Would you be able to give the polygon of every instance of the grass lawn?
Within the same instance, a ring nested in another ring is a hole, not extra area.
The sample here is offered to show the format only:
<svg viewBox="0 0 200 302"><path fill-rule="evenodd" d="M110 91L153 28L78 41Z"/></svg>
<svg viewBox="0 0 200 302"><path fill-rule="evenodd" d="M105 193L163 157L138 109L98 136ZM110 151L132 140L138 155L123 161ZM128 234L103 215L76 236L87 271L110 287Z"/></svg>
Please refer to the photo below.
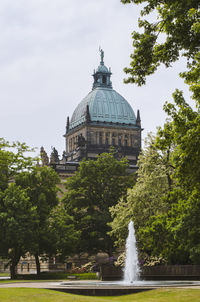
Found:
<svg viewBox="0 0 200 302"><path fill-rule="evenodd" d="M7 277L11 275L8 273L0 273L0 277Z"/></svg>
<svg viewBox="0 0 200 302"><path fill-rule="evenodd" d="M134 294L115 297L94 297L74 295L51 290L42 289L22 288L0 288L0 302L91 302L104 302L108 301L119 302L167 302L171 301L176 302L200 302L200 289L160 289Z"/></svg>
<svg viewBox="0 0 200 302"><path fill-rule="evenodd" d="M69 276L75 276L77 279L82 280L93 280L97 279L96 273L81 273L77 274L73 273L64 273L60 272L56 273L52 272L41 272L40 276L39 277L35 274L20 275L20 274L17 275L17 279L24 280L59 280L68 279Z"/></svg>
<svg viewBox="0 0 200 302"><path fill-rule="evenodd" d="M32 281L37 280L37 281L44 280L65 280L70 279L71 276L73 276L77 278L79 280L96 280L98 279L96 275L96 273L81 273L77 274L73 273L64 273L60 272L56 273L52 272L41 272L41 273L39 277L35 274L18 274L16 280L9 280L12 281L21 281L19 280L25 281L23 280L30 281L28 280ZM0 277L5 277L10 276L8 273L0 273ZM3 282L3 278L2 281L0 278L0 283Z"/></svg>
<svg viewBox="0 0 200 302"><path fill-rule="evenodd" d="M97 278L96 273L84 273L78 274L60 273L56 273L42 272L39 278L38 278L36 274L32 274L22 275L18 274L17 277L17 279L13 280L9 279L9 280L0 279L0 284L5 283L9 283L22 282L26 281L27 282L32 282L36 281L39 282L43 282L51 280L51 281L64 280L69 280L70 278L68 277L73 276L74 276L79 280L96 280ZM8 276L10 275L2 274L2 276ZM1 273L0 275L1 277Z"/></svg>

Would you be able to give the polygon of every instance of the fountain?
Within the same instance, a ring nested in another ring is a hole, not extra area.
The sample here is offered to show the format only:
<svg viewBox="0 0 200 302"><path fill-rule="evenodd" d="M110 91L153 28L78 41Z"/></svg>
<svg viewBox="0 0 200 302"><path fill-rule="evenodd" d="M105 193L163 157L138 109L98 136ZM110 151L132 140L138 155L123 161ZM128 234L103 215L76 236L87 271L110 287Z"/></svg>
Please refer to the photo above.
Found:
<svg viewBox="0 0 200 302"><path fill-rule="evenodd" d="M124 282L128 284L132 283L136 281L139 281L139 273L138 256L136 244L135 232L134 228L133 221L130 221L128 227L129 232L128 235L126 242L126 258L125 263L124 278Z"/></svg>
<svg viewBox="0 0 200 302"><path fill-rule="evenodd" d="M120 295L138 292L141 291L154 289L162 287L166 287L195 286L200 286L200 281L171 281L167 280L151 281L144 281L139 278L140 273L140 269L138 263L138 256L136 244L134 225L131 220L128 226L129 233L126 242L126 256L124 274L124 279L121 281L82 281L64 282L60 283L56 290L60 290L58 288L59 286L61 291L65 291L69 293L73 293L92 296L93 295L97 296L99 295L103 296L112 295Z"/></svg>

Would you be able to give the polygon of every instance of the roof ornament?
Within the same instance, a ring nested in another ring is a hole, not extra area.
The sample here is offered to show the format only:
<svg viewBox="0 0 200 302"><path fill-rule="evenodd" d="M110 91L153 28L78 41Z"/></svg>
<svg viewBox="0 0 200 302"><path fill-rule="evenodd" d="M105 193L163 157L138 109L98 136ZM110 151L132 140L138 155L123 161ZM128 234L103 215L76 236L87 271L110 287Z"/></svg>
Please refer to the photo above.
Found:
<svg viewBox="0 0 200 302"><path fill-rule="evenodd" d="M140 112L141 111L137 110L137 114L136 123L137 126L141 127L141 121L140 116Z"/></svg>
<svg viewBox="0 0 200 302"><path fill-rule="evenodd" d="M103 65L104 65L104 60L103 62L104 56L104 52L99 45L99 51L101 54L101 59L100 64Z"/></svg>

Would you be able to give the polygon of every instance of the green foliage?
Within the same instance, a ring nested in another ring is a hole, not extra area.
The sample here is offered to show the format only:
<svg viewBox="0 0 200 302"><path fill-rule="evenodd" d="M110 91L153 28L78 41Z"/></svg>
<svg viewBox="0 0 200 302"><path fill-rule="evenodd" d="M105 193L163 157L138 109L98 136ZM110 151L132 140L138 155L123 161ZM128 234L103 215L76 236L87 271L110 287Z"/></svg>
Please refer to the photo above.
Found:
<svg viewBox="0 0 200 302"><path fill-rule="evenodd" d="M200 175L200 140L199 136L200 130L200 124L199 113L191 108L185 101L181 92L177 90L174 94L174 104L165 104L164 108L168 115L171 119L166 122L163 128L158 130L155 147L162 150L164 152L173 146L170 158L173 169L172 177L174 185L170 187L169 193L162 201L169 205L167 212L151 216L146 223L146 227L142 231L146 237L150 238L150 242L153 255L161 255L165 257L169 263L177 264L194 263L199 263L200 249L200 228L199 223L200 219L200 205L199 201L200 189L199 183ZM159 238L163 238L158 246Z"/></svg>
<svg viewBox="0 0 200 302"><path fill-rule="evenodd" d="M164 64L166 67L170 67L172 63L178 60L181 55L187 58L188 66L188 71L182 75L189 81L188 77L191 78L197 66L197 58L199 58L200 30L200 17L199 0L176 0L172 1L164 0L121 0L122 3L146 4L141 11L141 17L150 15L152 13L156 14L157 18L156 22L150 22L144 19L138 19L138 25L144 31L141 33L134 31L132 34L134 51L131 55L132 60L129 68L125 68L124 71L130 76L124 81L127 83L135 83L139 86L145 84L147 76L155 72L160 64ZM159 43L161 34L163 43Z"/></svg>
<svg viewBox="0 0 200 302"><path fill-rule="evenodd" d="M28 152L33 152L35 150L30 148L24 143L16 142L10 143L4 139L0 137L0 190L4 190L7 188L9 179L13 177L17 174L25 170L30 170L36 163L36 158L31 158L33 157L28 156Z"/></svg>
<svg viewBox="0 0 200 302"><path fill-rule="evenodd" d="M49 234L49 219L51 211L58 205L58 199L57 194L58 190L57 185L60 181L59 177L55 171L51 168L46 166L42 167L34 167L31 172L27 171L21 173L16 176L15 179L16 184L26 190L28 197L29 195L30 203L36 208L37 214L37 218L38 222L34 230L36 235L36 239L35 244L33 249L29 248L29 252L37 257L40 255L51 252L53 247L55 252L56 246L53 238ZM38 265L38 274L40 269Z"/></svg>
<svg viewBox="0 0 200 302"><path fill-rule="evenodd" d="M17 176L24 171L31 171L37 160L27 155L29 152L33 152L34 150L30 148L24 143L15 142L11 144L2 138L0 140L0 219L1 223L0 236L0 255L5 258L7 258L10 262L11 277L15 278L15 268L21 256L25 254L29 249L34 247L35 234L31 231L36 227L37 223L36 207L30 203L30 200L25 189L22 188L14 183L9 184L10 181L14 182Z"/></svg>
<svg viewBox="0 0 200 302"><path fill-rule="evenodd" d="M32 231L36 228L37 222L37 215L36 208L31 204L28 196L25 190L13 183L9 185L7 189L1 194L0 199L0 226L1 224L0 233L0 252L1 256L9 260L11 264L11 277L14 278L15 274L14 269L18 262L21 256L31 249L29 248L34 248L36 238L36 234Z"/></svg>
<svg viewBox="0 0 200 302"><path fill-rule="evenodd" d="M65 259L65 257L70 255L71 254L76 252L76 249L77 243L80 237L80 232L75 230L73 218L66 212L63 204L59 203L57 207L54 208L51 212L49 219L49 225L48 234L46 235L51 244L46 252L54 254L61 260Z"/></svg>
<svg viewBox="0 0 200 302"><path fill-rule="evenodd" d="M200 128L199 114L193 110L185 101L178 90L174 95L175 105L169 104L165 104L165 110L172 119L166 122L163 129L159 129L155 140L149 140L147 147L141 154L138 163L138 176L137 181L133 189L129 190L127 201L121 200L116 206L111 208L113 220L111 224L112 228L112 233L117 239L117 244L121 246L124 242L127 232L127 225L130 219L134 221L137 233L138 245L141 254L147 254L153 256L162 257L172 264L186 264L190 263L199 264L200 248L200 202L199 198L200 194L200 186L199 182L200 176L200 140L199 138Z"/></svg>
<svg viewBox="0 0 200 302"><path fill-rule="evenodd" d="M58 200L57 195L58 189L57 185L60 181L58 174L51 168L45 166L43 167L34 167L31 172L27 171L28 172L23 172L16 176L15 179L16 184L24 188L30 198L31 203L36 206L39 218L41 224L45 223L46 218L49 214L52 208L58 204Z"/></svg>
<svg viewBox="0 0 200 302"><path fill-rule="evenodd" d="M152 251L152 242L150 237L145 235L146 225L151 216L157 215L161 213L167 213L168 205L162 198L168 195L169 187L168 176L172 173L172 169L170 165L169 156L168 152L161 152L154 147L155 138L149 135L145 143L145 147L139 156L138 165L138 175L136 183L132 189L129 188L127 200L121 199L118 204L110 209L113 219L111 223L112 229L111 234L117 239L116 244L120 246L124 245L127 234L127 226L130 220L133 219L137 233L137 237L139 245L140 253L144 252L148 253Z"/></svg>
<svg viewBox="0 0 200 302"><path fill-rule="evenodd" d="M185 101L181 92L177 90L174 94L174 104L166 104L164 108L167 113L171 118L170 127L170 131L166 130L169 125L165 124L163 129L159 129L157 140L157 146L164 148L168 145L170 140L175 146L172 156L172 161L174 168L174 172L173 177L176 181L176 187L171 191L170 198L171 207L165 221L167 233L170 234L171 248L169 255L170 259L177 262L186 262L199 263L200 249L200 228L199 223L200 219L200 205L199 201L200 189L200 185L199 181L200 177L200 139L199 135L200 131L200 117L198 111L194 111ZM167 241L164 250L167 251ZM176 256L173 255L176 248Z"/></svg>
<svg viewBox="0 0 200 302"><path fill-rule="evenodd" d="M173 142L176 147L173 153L173 164L175 167L175 175L180 184L188 185L190 189L194 186L198 185L200 177L200 139L199 135L200 131L200 117L198 111L194 111L185 101L183 97L181 92L177 90L174 94L174 99L175 105L171 104L167 104L163 107L167 113L171 118L171 128L168 137L170 136L170 140ZM168 145L168 138L166 138L166 123L163 130L159 128L157 143L162 147L163 142Z"/></svg>
<svg viewBox="0 0 200 302"><path fill-rule="evenodd" d="M76 230L81 232L79 251L82 251L92 253L102 250L112 254L113 243L110 237L107 233L111 228L106 224L111 221L109 209L112 205L116 204L120 197L126 195L127 189L131 184L133 177L128 176L126 172L127 164L127 160L123 159L119 161L114 157L114 152L101 154L96 160L81 161L79 170L75 175L68 179L66 185L67 191L63 199L67 212L74 220Z"/></svg>
<svg viewBox="0 0 200 302"><path fill-rule="evenodd" d="M131 56L132 60L129 68L125 68L125 71L129 76L125 83L135 83L140 86L146 83L146 77L154 73L161 64L169 67L182 56L186 58L187 62L187 70L180 75L189 86L192 93L192 97L196 104L196 110L193 110L184 99L181 91L176 90L173 95L174 103L166 103L163 108L170 118L165 124L164 127L159 129L156 141L155 148L167 154L168 167L172 169L167 171L167 176L169 188L167 194L161 196L161 204L167 205L167 210L163 212L152 212L148 219L145 220L145 227L139 226L138 233L138 237L142 239L147 238L146 244L154 255L162 255L171 263L199 263L200 253L200 229L199 225L200 217L199 205L200 187L199 183L200 175L200 116L199 116L200 104L200 8L198 0L176 0L172 1L164 0L121 0L122 3L132 3L145 5L141 11L141 17L148 16L152 13L157 14L157 22L151 22L139 19L138 23L143 32L132 32L134 52ZM160 44L160 34L163 42ZM149 174L147 183L151 177ZM162 241L158 240L162 237Z"/></svg>
<svg viewBox="0 0 200 302"><path fill-rule="evenodd" d="M14 183L9 185L9 186L1 196L1 211L0 215L1 219L1 226L4 231L4 235L1 239L2 241L6 240L6 244L0 247L4 249L6 245L6 253L8 249L7 247L12 246L12 244L21 246L22 242L27 250L26 242L30 241L27 240L32 233L32 229L29 227L33 224L35 228L36 208L30 204L30 200L25 191L15 184ZM34 222L30 219L33 218Z"/></svg>
<svg viewBox="0 0 200 302"><path fill-rule="evenodd" d="M15 279L15 268L21 256L28 252L35 255L38 274L40 271L40 265L38 256L45 254L54 254L58 253L62 256L68 254L74 249L76 241L78 237L78 233L74 231L72 218L63 211L62 205L58 205L58 199L57 194L58 190L57 185L60 181L59 177L55 171L47 166L43 167L36 166L36 159L27 156L27 152L34 151L24 144L18 142L11 144L3 139L0 139L0 222L1 226L0 233L0 255L5 258L9 259L11 266L11 276ZM12 179L13 184L9 184Z"/></svg>

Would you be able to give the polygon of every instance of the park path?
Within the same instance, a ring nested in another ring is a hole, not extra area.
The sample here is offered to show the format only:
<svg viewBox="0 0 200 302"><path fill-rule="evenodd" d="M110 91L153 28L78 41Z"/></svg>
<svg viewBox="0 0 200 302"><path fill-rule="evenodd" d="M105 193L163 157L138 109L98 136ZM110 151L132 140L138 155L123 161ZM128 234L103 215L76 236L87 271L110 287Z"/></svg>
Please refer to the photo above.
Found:
<svg viewBox="0 0 200 302"><path fill-rule="evenodd" d="M18 288L22 287L31 288L61 288L61 286L59 286L61 282L62 281L56 281L52 282L46 281L48 282L10 282L10 284L8 280L8 283L0 283L0 288Z"/></svg>

